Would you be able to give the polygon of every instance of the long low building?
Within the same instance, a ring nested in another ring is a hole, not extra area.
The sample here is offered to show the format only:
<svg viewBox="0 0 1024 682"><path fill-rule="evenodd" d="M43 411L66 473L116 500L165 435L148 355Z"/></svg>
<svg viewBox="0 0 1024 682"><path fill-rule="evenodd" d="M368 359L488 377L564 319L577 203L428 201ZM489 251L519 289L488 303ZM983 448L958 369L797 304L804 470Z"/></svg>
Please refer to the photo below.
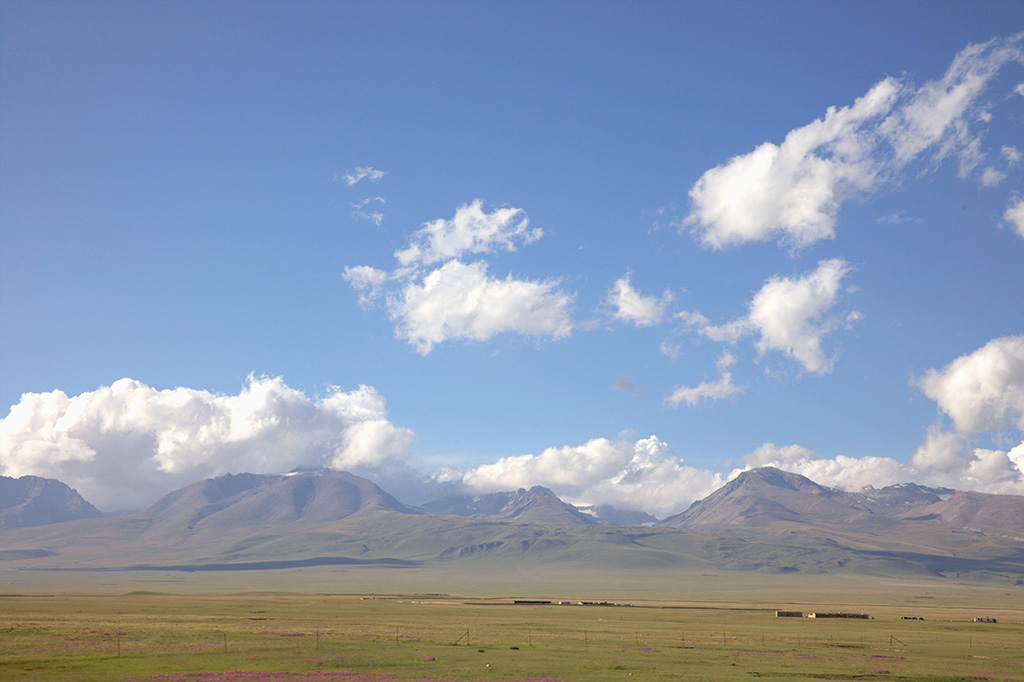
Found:
<svg viewBox="0 0 1024 682"><path fill-rule="evenodd" d="M856 619L873 619L869 614L861 613L827 612L812 612L806 617L811 618L833 618Z"/></svg>

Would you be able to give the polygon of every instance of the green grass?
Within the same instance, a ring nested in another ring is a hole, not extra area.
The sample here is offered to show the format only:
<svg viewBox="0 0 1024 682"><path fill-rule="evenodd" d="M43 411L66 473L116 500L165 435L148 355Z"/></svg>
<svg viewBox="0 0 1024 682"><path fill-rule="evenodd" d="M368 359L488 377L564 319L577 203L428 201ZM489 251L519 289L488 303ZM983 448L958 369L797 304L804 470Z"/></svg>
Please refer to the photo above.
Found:
<svg viewBox="0 0 1024 682"><path fill-rule="evenodd" d="M941 681L973 679L1024 680L1024 603L989 592L990 601L970 605L951 599L906 596L866 608L863 603L767 604L761 601L634 600L631 607L511 605L508 599L421 597L360 597L322 594L221 593L0 596L0 680L218 680L240 682L263 680L509 680L550 679L571 681L793 679ZM847 621L774 618L774 609L871 611L874 621ZM995 615L997 624L971 623L974 615ZM923 615L925 621L903 621L900 615Z"/></svg>

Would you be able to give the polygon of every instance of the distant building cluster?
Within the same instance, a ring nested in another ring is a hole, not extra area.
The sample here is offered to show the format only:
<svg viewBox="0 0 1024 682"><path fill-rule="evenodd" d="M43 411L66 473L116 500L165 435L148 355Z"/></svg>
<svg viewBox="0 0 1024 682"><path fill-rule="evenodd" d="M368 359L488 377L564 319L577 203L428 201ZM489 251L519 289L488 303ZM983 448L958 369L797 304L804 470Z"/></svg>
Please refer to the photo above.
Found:
<svg viewBox="0 0 1024 682"><path fill-rule="evenodd" d="M832 618L855 619L874 619L870 614L860 613L830 612L812 612L806 615L807 618ZM800 611L792 611L776 610L775 615L779 617L803 618L804 614Z"/></svg>
<svg viewBox="0 0 1024 682"><path fill-rule="evenodd" d="M561 600L556 602L552 600L530 600L522 599L520 600L513 600L513 605L549 605L553 604L562 605L601 606L626 607L633 605L626 603L620 603L604 601L577 601Z"/></svg>

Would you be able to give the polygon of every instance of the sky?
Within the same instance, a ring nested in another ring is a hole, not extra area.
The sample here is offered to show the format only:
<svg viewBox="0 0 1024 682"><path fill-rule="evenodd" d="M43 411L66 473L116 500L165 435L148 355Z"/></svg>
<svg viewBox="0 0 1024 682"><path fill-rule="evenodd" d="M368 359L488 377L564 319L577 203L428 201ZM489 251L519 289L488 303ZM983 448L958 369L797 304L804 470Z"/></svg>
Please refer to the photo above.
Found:
<svg viewBox="0 0 1024 682"><path fill-rule="evenodd" d="M140 509L179 486L221 474L326 466L368 476L407 503L544 484L569 502L643 510L662 517L680 512L746 468L771 464L850 491L907 482L1024 495L1024 11L1019 2L103 2L3 1L0 11L0 416L0 475L58 477L106 512Z"/></svg>

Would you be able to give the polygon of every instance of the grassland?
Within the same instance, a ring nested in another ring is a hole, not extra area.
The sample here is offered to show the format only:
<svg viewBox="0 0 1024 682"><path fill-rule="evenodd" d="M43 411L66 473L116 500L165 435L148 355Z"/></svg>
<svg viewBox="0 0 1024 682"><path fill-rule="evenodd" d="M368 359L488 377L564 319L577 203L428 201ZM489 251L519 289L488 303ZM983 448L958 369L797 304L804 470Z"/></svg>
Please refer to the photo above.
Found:
<svg viewBox="0 0 1024 682"><path fill-rule="evenodd" d="M0 680L148 680L246 682L250 680L325 681L552 680L579 681L791 679L872 680L1024 680L1024 600L1016 589L933 582L897 583L866 579L850 580L724 575L692 576L675 584L653 581L662 596L654 598L647 587L622 585L599 593L587 578L527 593L521 583L496 598L473 588L446 594L333 594L323 589L338 582L338 573L325 570L275 574L274 588L289 584L292 592L270 592L264 576L250 579L235 575L219 583L209 577L157 583L158 575L101 584L99 578L26 584L0 598ZM873 620L818 620L774 617L776 610L869 612ZM630 606L514 605L516 598L616 601ZM973 623L973 616L994 616L998 623ZM264 591L231 592L230 584ZM136 589L145 581L163 588Z"/></svg>

